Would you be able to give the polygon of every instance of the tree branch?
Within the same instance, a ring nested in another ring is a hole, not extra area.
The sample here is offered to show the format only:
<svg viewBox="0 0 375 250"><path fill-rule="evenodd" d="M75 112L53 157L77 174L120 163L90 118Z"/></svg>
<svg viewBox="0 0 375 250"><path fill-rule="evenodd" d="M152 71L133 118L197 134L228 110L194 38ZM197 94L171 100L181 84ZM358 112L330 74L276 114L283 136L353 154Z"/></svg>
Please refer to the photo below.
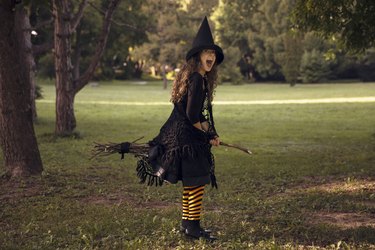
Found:
<svg viewBox="0 0 375 250"><path fill-rule="evenodd" d="M107 12L106 10L101 33L102 34L100 34L96 48L95 53L88 67L81 77L77 79L75 79L75 93L79 92L89 81L91 79L94 72L104 51L107 41L111 25L111 19L116 8L121 0L111 0L108 7Z"/></svg>
<svg viewBox="0 0 375 250"><path fill-rule="evenodd" d="M71 22L71 32L74 32L76 28L80 22L83 16L84 9L85 9L88 3L88 0L82 0L82 2L81 2L77 13L76 14L73 18Z"/></svg>
<svg viewBox="0 0 375 250"><path fill-rule="evenodd" d="M149 31L146 29L140 29L133 25L116 21L116 20L111 19L110 21L114 24L121 27L126 27L138 32L142 32ZM105 15L105 11L102 9L98 7L94 4L90 2L87 4L89 5L94 9L96 10L103 15Z"/></svg>

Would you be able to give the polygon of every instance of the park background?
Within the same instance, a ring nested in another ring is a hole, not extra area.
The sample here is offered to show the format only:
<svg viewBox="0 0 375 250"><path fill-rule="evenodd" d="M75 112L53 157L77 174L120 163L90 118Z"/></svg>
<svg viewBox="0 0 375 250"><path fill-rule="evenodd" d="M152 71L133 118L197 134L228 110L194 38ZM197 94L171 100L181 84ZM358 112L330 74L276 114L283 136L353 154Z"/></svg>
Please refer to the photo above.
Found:
<svg viewBox="0 0 375 250"><path fill-rule="evenodd" d="M67 1L22 1L15 11L26 11L29 38L35 52L30 60L29 102L33 113L32 120L44 171L19 176L8 167L0 154L1 185L0 198L0 247L6 249L218 249L272 249L325 248L330 249L375 248L375 180L375 109L375 73L374 26L368 25L374 18L373 3L331 3L287 0L245 1L154 1L110 1L85 1L74 3ZM214 243L190 241L179 234L181 187L167 185L156 188L140 184L135 171L136 159L128 156L122 162L119 155L89 160L93 142L115 142L130 141L144 135L146 141L153 138L170 114L173 105L168 103L172 81L184 59L204 15L208 16L215 40L224 49L225 59L219 70L220 78L214 101L215 122L222 140L251 148L253 155L249 156L230 148L213 148L217 165L218 190L206 188L203 224L214 229L219 240ZM79 13L80 18L67 40L71 48L63 53L70 63L67 70L71 77L64 80L56 69L57 59L56 37L64 39L63 35L56 35L57 15L65 15L73 22ZM73 95L72 110L57 111L60 93L57 89L73 89L77 78L90 76ZM58 126L57 116L67 111L74 120L66 126ZM106 23L111 24L106 43L101 44ZM112 17L106 19L112 3L114 12ZM97 54L102 44L104 49L101 55Z"/></svg>

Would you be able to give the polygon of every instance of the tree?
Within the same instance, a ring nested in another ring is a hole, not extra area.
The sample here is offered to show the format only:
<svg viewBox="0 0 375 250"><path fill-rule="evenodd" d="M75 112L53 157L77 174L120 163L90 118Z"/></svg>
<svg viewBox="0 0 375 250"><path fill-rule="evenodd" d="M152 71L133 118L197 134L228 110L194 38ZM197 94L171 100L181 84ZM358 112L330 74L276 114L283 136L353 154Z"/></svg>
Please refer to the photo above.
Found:
<svg viewBox="0 0 375 250"><path fill-rule="evenodd" d="M25 39L24 35L26 11L22 6L17 6L14 1L2 1L0 5L0 21L2 25L0 27L0 143L4 156L6 171L10 177L25 176L37 174L41 173L43 169L42 163L33 126L30 89L31 91L30 66L28 59L27 61L30 46Z"/></svg>
<svg viewBox="0 0 375 250"><path fill-rule="evenodd" d="M56 115L55 134L60 135L68 135L72 133L76 126L76 121L74 113L74 100L75 96L89 81L92 77L102 55L106 44L111 25L111 20L114 11L121 0L110 0L108 7L104 14L104 18L100 35L97 39L96 49L88 67L79 78L74 78L72 62L72 48L71 50L72 36L83 17L83 12L88 3L88 0L83 0L80 4L77 12L73 18L72 14L73 6L71 1L67 0L53 0L53 14L55 19L54 24L54 52L56 79Z"/></svg>
<svg viewBox="0 0 375 250"><path fill-rule="evenodd" d="M302 32L295 28L291 20L291 16L295 6L296 0L266 0L262 1L258 0L247 1L243 0L221 0L214 16L217 26L217 33L224 48L235 46L239 48L242 55L251 54L257 77L266 80L283 80L285 79L293 85L303 72L304 76L301 78L307 81L321 81L333 76L332 72L335 62L326 55L330 53L333 57L343 53L336 49L335 45L311 32ZM309 71L317 67L316 62L324 63L324 67L314 74ZM294 38L292 33L299 36ZM308 58L313 58L313 61L309 61ZM303 67L300 66L303 58Z"/></svg>
<svg viewBox="0 0 375 250"><path fill-rule="evenodd" d="M144 1L132 0L127 0L120 3L113 14L111 22L111 30L108 36L105 49L92 79L98 80L118 78L125 79L132 78L136 73L135 65L129 55L131 48L144 42L146 38L145 27L148 27L151 23L147 14L143 11ZM106 6L104 0L90 0L87 7L84 9L82 18L72 36L72 54L73 78L76 79L83 74L85 70L90 64L97 45L97 39L100 35L102 27L102 17L105 13ZM36 58L39 77L55 78L54 62L53 57L52 52ZM36 29L38 35L33 36L33 44L44 44L53 41L53 27L46 26L42 29ZM50 18L42 6L38 6L36 13L33 16L36 22L45 23ZM78 5L73 5L73 12L77 12L79 7ZM39 27L41 25L34 25Z"/></svg>
<svg viewBox="0 0 375 250"><path fill-rule="evenodd" d="M163 87L167 87L166 71L167 67L171 66L171 68L177 67L184 62L187 51L191 48L192 43L202 19L205 15L209 16L214 10L214 8L217 4L217 0L202 1L194 0L181 0L177 1L171 0L166 1L154 0L148 0L144 10L152 20L151 24L147 30L147 35L148 41L135 49L132 53L137 59L146 61L147 64L159 67L164 82Z"/></svg>
<svg viewBox="0 0 375 250"><path fill-rule="evenodd" d="M36 67L35 58L47 52L52 49L52 42L35 43L32 34L36 30L46 30L45 28L52 23L52 19L49 8L48 0L38 0L34 1L24 1L19 3L17 9L19 12L19 17L22 22L23 39L23 43L26 47L26 55L25 62L29 65L30 73L29 71L31 86L30 90L31 100L31 105L33 117L34 122L37 118L37 114L35 100L40 93L37 92L41 89L36 85ZM39 16L41 16L45 19L40 19ZM21 7L24 10L20 11Z"/></svg>
<svg viewBox="0 0 375 250"><path fill-rule="evenodd" d="M283 39L285 35L291 29L291 23L287 17L293 6L294 0L264 0L266 1L254 0L250 1L246 0L221 0L218 8L214 16L217 25L217 33L224 48L235 46L239 48L242 55L252 55L252 61L258 76L263 79L270 80L281 80L284 78L281 70L281 66L278 64L277 59L284 51L284 43Z"/></svg>
<svg viewBox="0 0 375 250"><path fill-rule="evenodd" d="M230 47L235 46L239 48L241 52L245 54L245 53L249 52L248 36L249 32L256 32L259 28L254 22L254 16L260 12L259 6L263 2L259 0L220 0L218 5L213 15L213 19L215 22L216 33L218 37L221 44L225 47Z"/></svg>
<svg viewBox="0 0 375 250"><path fill-rule="evenodd" d="M349 0L336 0L332 1L318 0L297 0L293 13L293 22L296 24L297 28L304 30L316 31L328 38L337 37L340 43L346 48L353 51L362 51L367 48L372 48L375 44L375 1L359 0L355 1Z"/></svg>
<svg viewBox="0 0 375 250"><path fill-rule="evenodd" d="M300 70L301 59L303 54L303 47L301 42L303 38L301 34L286 33L283 40L284 44L285 51L280 55L277 61L281 66L282 72L284 76L286 81L293 87L297 82L299 76Z"/></svg>
<svg viewBox="0 0 375 250"><path fill-rule="evenodd" d="M122 1L113 17L114 22L111 28L111 31L108 37L107 48L104 52L98 71L102 73L98 77L105 78L112 78L114 77L122 79L137 78L141 78L142 63L131 58L129 51L136 46L141 44L147 41L146 29L151 26L151 17L144 11L145 1L133 0ZM86 22L86 15L83 21ZM104 75L107 71L109 75Z"/></svg>
<svg viewBox="0 0 375 250"><path fill-rule="evenodd" d="M153 20L151 27L149 27L147 32L148 42L136 48L133 54L138 60L145 60L150 64L159 66L163 81L163 88L167 89L167 82L166 73L167 66L180 61L183 56L183 51L186 46L186 37L185 30L182 29L182 25L179 16L181 13L181 2L169 0L164 2L157 0L148 0L149 6L145 8L145 11L150 14ZM171 11L172 8L175 11Z"/></svg>
<svg viewBox="0 0 375 250"><path fill-rule="evenodd" d="M322 52L316 49L311 50L313 51L307 51L303 54L300 67L300 71L303 83L316 83L327 80L328 79L331 72L330 69L330 63L327 59L326 61Z"/></svg>

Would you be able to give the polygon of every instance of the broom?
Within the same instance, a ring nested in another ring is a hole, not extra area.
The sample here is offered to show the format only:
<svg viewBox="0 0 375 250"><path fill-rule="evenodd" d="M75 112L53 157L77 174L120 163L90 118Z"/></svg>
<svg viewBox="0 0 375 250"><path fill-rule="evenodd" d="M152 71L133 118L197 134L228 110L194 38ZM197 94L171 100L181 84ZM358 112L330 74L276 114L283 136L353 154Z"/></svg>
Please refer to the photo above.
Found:
<svg viewBox="0 0 375 250"><path fill-rule="evenodd" d="M118 153L122 153L122 160L124 157L124 153L128 153L132 154L137 157L147 157L150 147L148 143L135 143L145 137L143 136L131 142L115 143L112 142L104 144L102 143L94 142L94 146L91 152L92 155L90 159L95 158L99 156L107 156ZM250 155L253 153L249 149L236 145L223 142L220 142L220 145L227 147L234 148L240 150L245 153Z"/></svg>

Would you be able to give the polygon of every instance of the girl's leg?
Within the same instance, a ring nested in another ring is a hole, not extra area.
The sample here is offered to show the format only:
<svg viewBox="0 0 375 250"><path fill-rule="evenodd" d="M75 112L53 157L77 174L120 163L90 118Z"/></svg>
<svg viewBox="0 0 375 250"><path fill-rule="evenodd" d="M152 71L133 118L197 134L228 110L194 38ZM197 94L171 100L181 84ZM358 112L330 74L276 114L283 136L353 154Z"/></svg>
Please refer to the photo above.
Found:
<svg viewBox="0 0 375 250"><path fill-rule="evenodd" d="M186 235L191 236L195 238L199 238L202 237L209 240L215 240L215 237L208 235L212 231L202 229L200 225L201 212L202 208L202 202L204 191L204 184L203 186L185 187L184 186L182 204L183 209L181 231L185 233Z"/></svg>
<svg viewBox="0 0 375 250"><path fill-rule="evenodd" d="M184 187L183 191L182 204L182 218L181 231L184 232L188 225L189 217L189 202L188 204L189 198L189 193L192 189L194 187Z"/></svg>
<svg viewBox="0 0 375 250"><path fill-rule="evenodd" d="M187 218L191 221L194 221L199 224L201 216L202 205L202 201L204 192L204 186L196 186L189 190L188 202L189 212L189 218Z"/></svg>
<svg viewBox="0 0 375 250"><path fill-rule="evenodd" d="M204 190L204 186L185 186L183 191L182 206L182 218L181 231L190 236L197 238L201 237L200 216L201 218L202 201Z"/></svg>

